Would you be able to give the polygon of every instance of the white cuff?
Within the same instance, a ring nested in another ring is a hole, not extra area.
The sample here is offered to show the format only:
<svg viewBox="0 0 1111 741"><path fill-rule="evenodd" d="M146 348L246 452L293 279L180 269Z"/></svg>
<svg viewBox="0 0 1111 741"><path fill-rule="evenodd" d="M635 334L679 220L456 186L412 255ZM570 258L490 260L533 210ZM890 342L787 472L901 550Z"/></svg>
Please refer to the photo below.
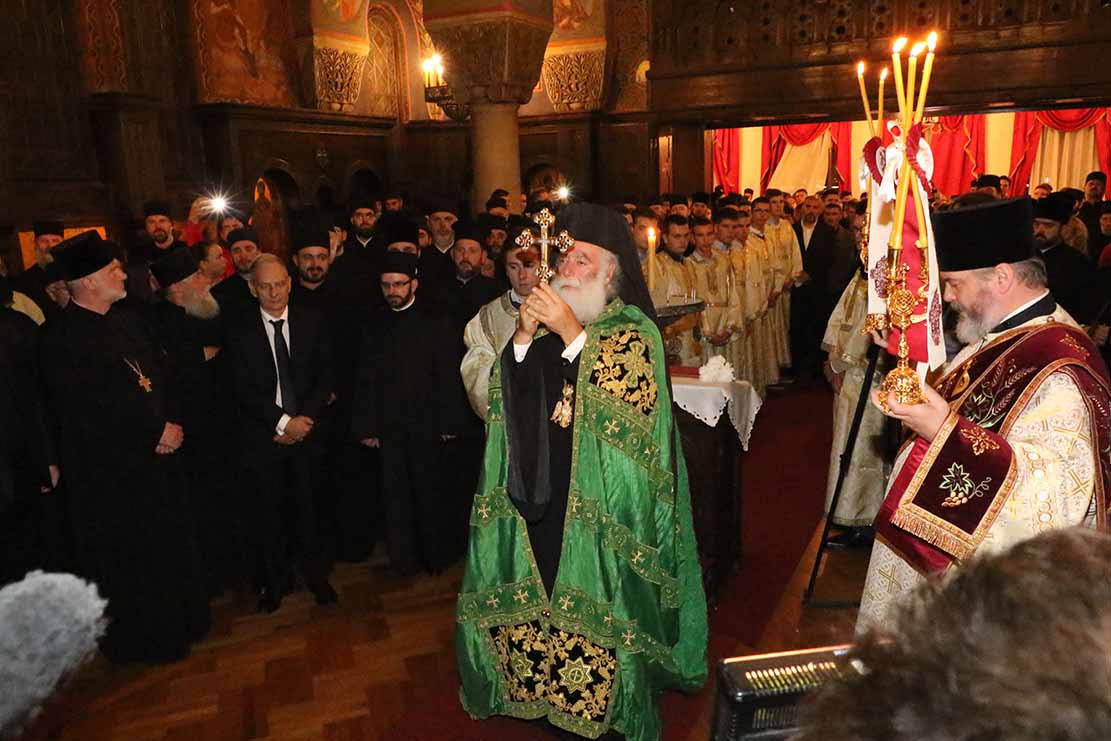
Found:
<svg viewBox="0 0 1111 741"><path fill-rule="evenodd" d="M563 358L570 362L574 361L581 352L585 344L587 338L587 334L584 328L580 333L565 349L562 354Z"/></svg>
<svg viewBox="0 0 1111 741"><path fill-rule="evenodd" d="M276 431L278 435L284 435L285 433L286 427L292 418L287 414L283 413L276 426Z"/></svg>
<svg viewBox="0 0 1111 741"><path fill-rule="evenodd" d="M514 356L517 363L521 363L525 358L531 345L531 342L526 344L519 344L515 343L513 344Z"/></svg>

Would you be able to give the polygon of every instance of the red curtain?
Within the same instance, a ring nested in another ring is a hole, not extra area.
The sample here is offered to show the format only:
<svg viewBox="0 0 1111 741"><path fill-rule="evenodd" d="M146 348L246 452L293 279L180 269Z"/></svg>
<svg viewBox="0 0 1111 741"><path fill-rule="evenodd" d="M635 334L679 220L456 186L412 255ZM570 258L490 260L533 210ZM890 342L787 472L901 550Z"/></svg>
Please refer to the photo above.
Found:
<svg viewBox="0 0 1111 741"><path fill-rule="evenodd" d="M1109 118L1110 108L1088 108L1045 111L1016 112L1012 142L1011 167L1012 195L1026 194L1029 187L1029 180L1040 142L1043 127L1065 132L1074 131L1094 126L1099 166L1102 171L1111 173L1111 122Z"/></svg>
<svg viewBox="0 0 1111 741"><path fill-rule="evenodd" d="M946 196L954 196L968 191L971 181L985 170L985 149L986 123L984 114L971 115L942 116L936 126L930 126L927 135L934 158L933 186Z"/></svg>
<svg viewBox="0 0 1111 741"><path fill-rule="evenodd" d="M740 192L739 184L740 168L740 131L736 129L715 129L713 133L713 170L717 184L721 186L726 194Z"/></svg>
<svg viewBox="0 0 1111 741"><path fill-rule="evenodd" d="M854 170L853 166L854 156L852 149L852 121L831 123L831 138L836 157L835 165L842 192L847 188L852 191Z"/></svg>
<svg viewBox="0 0 1111 741"><path fill-rule="evenodd" d="M830 126L827 122L816 124L805 124L763 127L761 180L760 189L761 195L767 188L771 177L782 158L787 144L795 146L803 146L812 142L817 138L825 133ZM847 148L851 159L851 145Z"/></svg>

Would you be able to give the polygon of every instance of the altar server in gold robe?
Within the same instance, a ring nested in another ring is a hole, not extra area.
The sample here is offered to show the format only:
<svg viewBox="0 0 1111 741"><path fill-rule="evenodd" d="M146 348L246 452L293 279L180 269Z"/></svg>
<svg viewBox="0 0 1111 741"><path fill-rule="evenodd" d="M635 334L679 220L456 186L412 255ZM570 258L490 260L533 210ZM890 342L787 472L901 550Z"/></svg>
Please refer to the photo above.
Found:
<svg viewBox="0 0 1111 741"><path fill-rule="evenodd" d="M750 286L759 292L753 297L759 304L753 328L754 364L759 367L757 373L765 387L779 382L781 362L780 333L785 339L786 333L782 323L776 321L774 297L777 280L765 228L770 217L770 208L768 199L759 196L752 204L751 226L746 243L746 250L750 252L751 262L754 270L749 272ZM751 283L758 279L760 284L757 288Z"/></svg>
<svg viewBox="0 0 1111 741"><path fill-rule="evenodd" d="M789 338L790 316L790 296L792 287L804 279L801 252L792 224L784 214L785 196L780 190L771 189L766 192L770 214L764 230L775 280L771 286L775 304L771 308L776 335L776 350L780 368L790 368L792 364Z"/></svg>
<svg viewBox="0 0 1111 741"><path fill-rule="evenodd" d="M655 264L656 268L655 288L652 294L653 302L657 307L690 303L696 300L692 275L688 260L684 255L689 245L690 229L688 217L672 214L663 221L663 249L659 251ZM699 320L693 314L681 318L664 328L664 343L669 365L700 366L701 350L693 332Z"/></svg>
<svg viewBox="0 0 1111 741"><path fill-rule="evenodd" d="M700 326L701 340L699 366L715 355L725 356L727 347L731 341L738 311L733 270L728 255L714 248L716 233L712 221L702 217L691 218L695 250L687 259L692 285L698 298L705 303Z"/></svg>

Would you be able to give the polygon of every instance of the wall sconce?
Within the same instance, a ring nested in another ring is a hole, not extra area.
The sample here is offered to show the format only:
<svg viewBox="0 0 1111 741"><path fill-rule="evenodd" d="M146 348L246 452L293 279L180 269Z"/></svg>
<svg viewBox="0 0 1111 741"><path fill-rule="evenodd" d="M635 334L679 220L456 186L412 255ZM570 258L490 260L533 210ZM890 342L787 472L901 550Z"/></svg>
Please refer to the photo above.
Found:
<svg viewBox="0 0 1111 741"><path fill-rule="evenodd" d="M457 103L450 87L446 82L444 75L444 66L442 58L438 53L422 61L421 67L424 81L425 101L439 106L450 119L460 122L466 120L469 116L469 106Z"/></svg>

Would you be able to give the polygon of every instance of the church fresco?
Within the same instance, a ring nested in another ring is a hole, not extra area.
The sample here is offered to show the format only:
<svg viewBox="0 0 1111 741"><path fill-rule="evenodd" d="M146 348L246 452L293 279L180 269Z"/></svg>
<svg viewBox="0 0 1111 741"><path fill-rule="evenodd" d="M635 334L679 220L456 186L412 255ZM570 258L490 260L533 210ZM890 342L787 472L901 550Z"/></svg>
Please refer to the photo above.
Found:
<svg viewBox="0 0 1111 741"><path fill-rule="evenodd" d="M297 105L294 78L289 61L292 57L292 32L289 18L284 5L260 0L193 0L192 9L195 25L196 52L198 56L199 95L204 102L226 101L292 108Z"/></svg>
<svg viewBox="0 0 1111 741"><path fill-rule="evenodd" d="M604 0L553 0L553 18L554 22L553 41L560 40L592 38L605 36Z"/></svg>

